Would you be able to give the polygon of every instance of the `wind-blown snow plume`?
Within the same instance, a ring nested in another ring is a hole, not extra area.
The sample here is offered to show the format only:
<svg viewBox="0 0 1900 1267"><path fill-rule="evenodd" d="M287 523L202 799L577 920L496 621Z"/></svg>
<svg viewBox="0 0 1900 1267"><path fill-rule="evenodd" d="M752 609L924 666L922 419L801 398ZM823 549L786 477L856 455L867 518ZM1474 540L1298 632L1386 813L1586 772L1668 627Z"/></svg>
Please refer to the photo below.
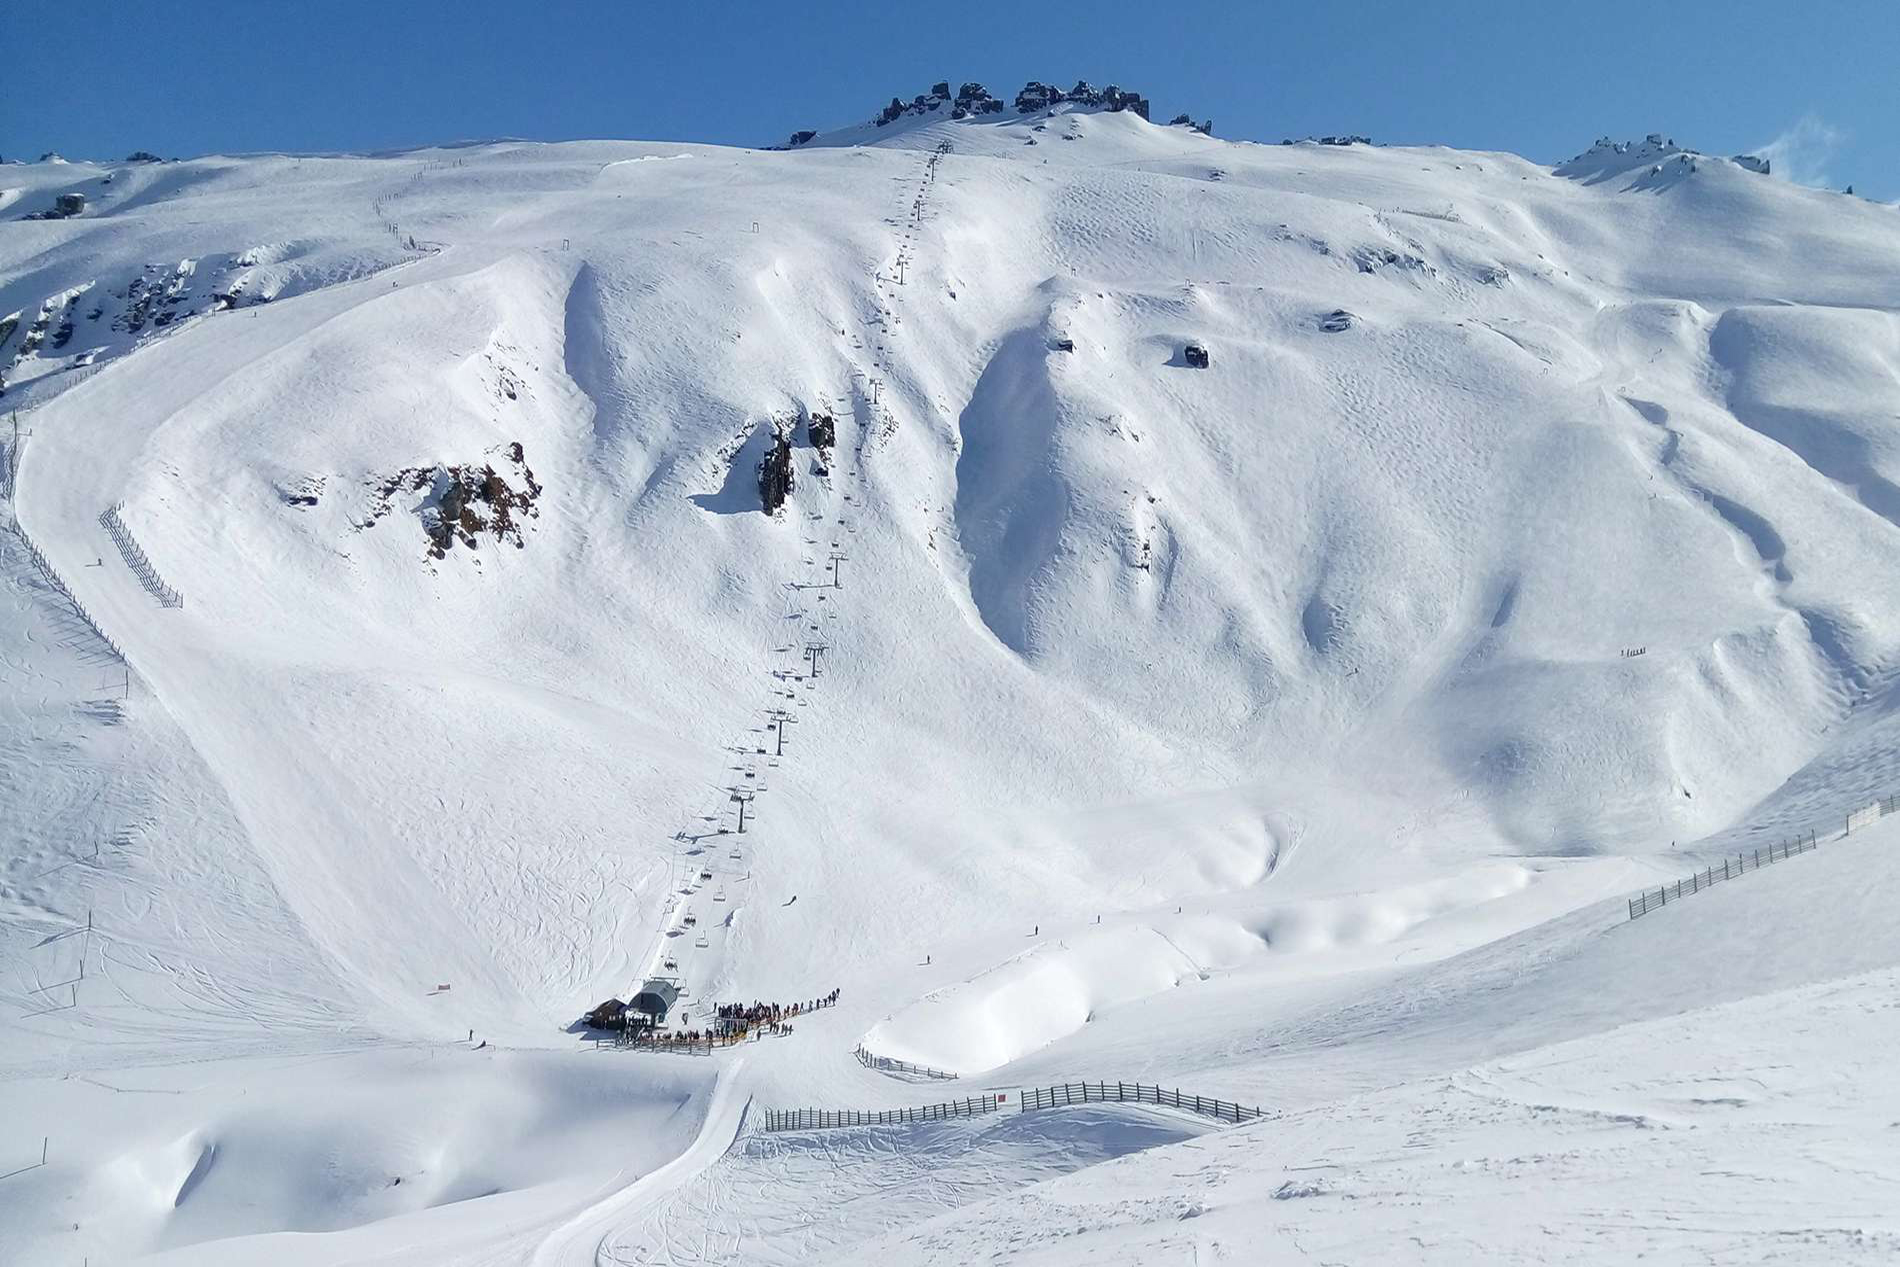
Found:
<svg viewBox="0 0 1900 1267"><path fill-rule="evenodd" d="M1771 161L1773 174L1796 184L1819 187L1832 186L1831 165L1846 138L1843 132L1812 113L1806 113L1766 143L1754 147L1752 152Z"/></svg>

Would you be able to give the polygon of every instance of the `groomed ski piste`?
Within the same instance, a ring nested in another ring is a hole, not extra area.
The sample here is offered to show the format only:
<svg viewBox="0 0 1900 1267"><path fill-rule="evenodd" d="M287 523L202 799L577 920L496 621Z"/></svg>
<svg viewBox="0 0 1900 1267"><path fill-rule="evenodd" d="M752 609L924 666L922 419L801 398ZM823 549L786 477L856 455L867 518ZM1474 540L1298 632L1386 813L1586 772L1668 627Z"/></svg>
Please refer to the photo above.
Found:
<svg viewBox="0 0 1900 1267"><path fill-rule="evenodd" d="M1900 823L1857 811L1899 790L1900 212L1656 141L1595 148L1562 166L1440 148L1227 142L1123 113L1062 108L951 120L935 109L775 151L625 142L483 144L411 153L0 166L0 469L0 1207L0 1262L230 1264L1890 1262L1900 1253L1900 1095L1887 1067L1900 1030ZM706 1054L614 1049L576 1019L663 971L682 982L681 1030L719 1003L840 998L774 1034ZM1149 1084L1264 1109L1238 1126L1162 1105L1099 1103L891 1125L766 1131L765 1110L890 1110L1081 1082ZM1817 847L1630 919L1628 896L1813 831ZM767 515L756 470L781 433L792 447L791 494ZM79 216L25 220L70 191L88 195ZM857 1049L956 1078L867 1067Z"/></svg>

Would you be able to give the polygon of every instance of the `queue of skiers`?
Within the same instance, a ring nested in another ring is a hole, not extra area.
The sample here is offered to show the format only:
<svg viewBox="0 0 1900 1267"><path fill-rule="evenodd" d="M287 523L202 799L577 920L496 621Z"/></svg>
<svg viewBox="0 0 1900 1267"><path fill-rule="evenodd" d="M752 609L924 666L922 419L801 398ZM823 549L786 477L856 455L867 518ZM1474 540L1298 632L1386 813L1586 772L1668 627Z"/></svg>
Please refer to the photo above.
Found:
<svg viewBox="0 0 1900 1267"><path fill-rule="evenodd" d="M654 1028L628 1029L622 1045L684 1052L728 1046L769 1036L783 1036L793 1033L792 1018L835 1004L841 992L835 989L828 994L815 999L787 1004L756 1001L751 1004L716 1004L712 1026L705 1028L660 1029Z"/></svg>
<svg viewBox="0 0 1900 1267"><path fill-rule="evenodd" d="M757 1030L774 1034L790 1033L790 1018L836 1004L840 991L835 989L821 998L785 1004L756 1001L751 1004L719 1004L715 1010L716 1029L743 1037L748 1031Z"/></svg>

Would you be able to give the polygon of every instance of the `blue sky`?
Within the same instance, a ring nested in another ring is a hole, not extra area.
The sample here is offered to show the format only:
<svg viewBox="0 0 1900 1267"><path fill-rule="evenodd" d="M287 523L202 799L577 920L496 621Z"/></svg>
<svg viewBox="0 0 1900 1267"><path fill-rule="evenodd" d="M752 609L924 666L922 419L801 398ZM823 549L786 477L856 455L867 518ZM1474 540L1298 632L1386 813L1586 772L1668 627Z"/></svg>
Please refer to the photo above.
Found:
<svg viewBox="0 0 1900 1267"><path fill-rule="evenodd" d="M752 144L777 142L794 129L861 120L894 94L910 97L940 79L977 79L1004 95L1028 79L1113 81L1148 94L1157 113L1213 118L1217 135L1261 139L1355 131L1389 142L1440 142L1559 161L1605 133L1627 138L1658 130L1702 151L1728 153L1778 144L1779 167L1804 180L1900 199L1900 4L1753 1L1571 4L1467 2L1242 4L1019 3L692 3L441 0L182 0L161 4L8 3L0 4L0 155L118 157L141 147L172 156L220 151L373 149L504 135L535 138L626 137Z"/></svg>

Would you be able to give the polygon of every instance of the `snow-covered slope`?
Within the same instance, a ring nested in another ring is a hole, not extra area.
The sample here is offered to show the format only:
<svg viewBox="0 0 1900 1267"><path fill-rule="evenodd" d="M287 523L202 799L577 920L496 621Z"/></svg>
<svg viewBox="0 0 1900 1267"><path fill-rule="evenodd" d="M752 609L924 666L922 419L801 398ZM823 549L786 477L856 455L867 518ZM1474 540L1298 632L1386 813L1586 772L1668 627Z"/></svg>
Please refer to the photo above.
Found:
<svg viewBox="0 0 1900 1267"><path fill-rule="evenodd" d="M1817 949L1754 988L1644 993L1641 964L1690 961L1728 894L1606 959L1624 891L1819 823L1892 788L1900 542L1900 222L1890 208L1789 186L1722 159L1610 149L1554 171L1505 154L1225 142L1114 111L907 118L778 153L656 143L497 144L411 154L0 167L8 216L87 193L80 216L6 222L0 252L1 371L23 432L4 560L0 975L11 1008L0 1092L22 1165L49 1134L49 1165L0 1182L0 1246L33 1262L175 1250L187 1261L580 1261L646 1227L646 1260L794 1261L922 1217L912 1197L848 1226L712 1231L720 1210L670 1194L703 1162L747 1192L804 1182L756 1133L746 1104L869 1107L944 1097L861 1068L854 1045L1001 1085L1138 1077L1318 1115L1297 1138L1266 1125L1120 1160L1171 1192L1167 1158L1239 1146L1277 1175L1317 1133L1432 1107L1516 1054L1568 1042L1614 1060L1606 1029L1891 965L1884 941L1847 963ZM700 1060L586 1051L573 1018L671 960L701 1018L711 1000L843 998L762 1047ZM956 1206L1180 1134L1102 1110L1122 1126L920 1140ZM777 515L762 513L755 471L777 431L790 438L795 484ZM1685 1051L1753 1021L1735 1007L1669 1031ZM30 537L98 628L84 625L25 554ZM1820 898L1802 907L1803 948L1838 935ZM835 451L812 446L812 416L836 419ZM1781 870L1736 884L1771 903ZM877 1180L864 1158L827 1193Z"/></svg>

